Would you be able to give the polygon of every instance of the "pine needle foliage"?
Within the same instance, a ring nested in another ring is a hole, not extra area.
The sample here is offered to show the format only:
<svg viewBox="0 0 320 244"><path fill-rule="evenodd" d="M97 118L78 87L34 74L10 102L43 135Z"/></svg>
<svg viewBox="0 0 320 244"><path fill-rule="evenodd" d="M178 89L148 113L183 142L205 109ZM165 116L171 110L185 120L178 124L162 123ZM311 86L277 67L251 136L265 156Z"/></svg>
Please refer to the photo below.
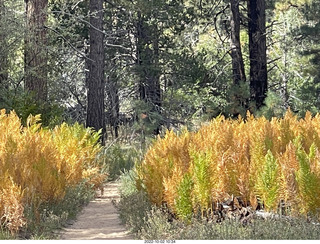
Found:
<svg viewBox="0 0 320 244"><path fill-rule="evenodd" d="M293 215L307 215L311 214L319 219L320 199L320 114L311 117L311 113L306 113L304 118L298 119L289 109L283 118L273 118L269 120L263 117L256 118L248 112L246 119L240 117L235 120L229 119L219 116L203 126L196 132L191 133L185 130L178 135L169 130L163 138L158 138L147 152L143 161L137 168L137 181L140 187L145 190L151 201L159 206L167 205L172 212L184 219L188 219L193 213L214 211L218 203L237 196L246 206L251 205L254 209L260 204L266 211L280 211L279 207L285 205L287 212Z"/></svg>
<svg viewBox="0 0 320 244"><path fill-rule="evenodd" d="M6 114L6 110L0 110L0 225L4 226L14 234L28 223L24 216L24 210L25 206L32 207L37 220L40 221L40 217L39 208L41 204L59 201L62 200L65 195L67 188L72 187L85 181L92 185L99 184L103 181L106 175L101 172L99 163L96 159L96 155L102 149L98 142L100 134L77 124L72 126L65 124L56 127L52 130L41 128L40 115L33 116L29 116L25 128L21 123L21 121L15 113Z"/></svg>

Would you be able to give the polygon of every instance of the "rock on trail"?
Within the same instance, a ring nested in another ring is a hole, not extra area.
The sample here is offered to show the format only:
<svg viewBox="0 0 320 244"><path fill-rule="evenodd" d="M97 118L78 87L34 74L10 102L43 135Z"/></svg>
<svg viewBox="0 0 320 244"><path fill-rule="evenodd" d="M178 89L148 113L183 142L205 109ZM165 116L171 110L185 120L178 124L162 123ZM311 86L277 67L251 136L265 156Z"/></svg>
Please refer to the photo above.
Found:
<svg viewBox="0 0 320 244"><path fill-rule="evenodd" d="M106 184L104 188L104 195L95 199L89 203L79 215L76 221L70 226L64 229L61 234L60 239L63 240L101 240L105 239L114 240L124 240L133 239L133 238L121 223L117 211L113 205L111 200L119 200L118 182L111 182Z"/></svg>

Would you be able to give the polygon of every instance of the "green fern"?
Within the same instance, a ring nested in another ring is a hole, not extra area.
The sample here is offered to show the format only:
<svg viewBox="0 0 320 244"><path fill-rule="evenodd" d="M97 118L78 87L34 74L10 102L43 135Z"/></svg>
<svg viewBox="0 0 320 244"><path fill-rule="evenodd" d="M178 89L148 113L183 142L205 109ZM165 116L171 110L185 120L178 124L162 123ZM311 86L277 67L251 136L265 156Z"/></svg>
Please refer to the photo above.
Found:
<svg viewBox="0 0 320 244"><path fill-rule="evenodd" d="M191 175L188 173L186 174L185 174L178 188L178 197L176 201L176 208L178 217L185 221L190 221L192 216L193 210L191 195L193 187L193 183Z"/></svg>
<svg viewBox="0 0 320 244"><path fill-rule="evenodd" d="M279 191L280 186L279 179L278 174L279 176L279 167L276 158L275 158L270 150L269 149L265 157L265 163L263 169L263 170L258 176L256 188L257 190L257 194L263 203L266 210L272 210L276 208L277 207Z"/></svg>
<svg viewBox="0 0 320 244"><path fill-rule="evenodd" d="M311 160L314 160L316 156L317 148L316 144L314 143L313 142L311 146L310 146L308 158Z"/></svg>
<svg viewBox="0 0 320 244"><path fill-rule="evenodd" d="M301 213L306 213L310 212L315 213L320 206L320 188L319 190L320 180L316 174L311 171L309 158L306 152L300 147L297 152L297 156L299 163L299 169L296 173L296 178L298 185L299 191L299 195L301 202L300 209ZM313 151L314 149L310 148L310 155L312 158Z"/></svg>
<svg viewBox="0 0 320 244"><path fill-rule="evenodd" d="M209 206L211 201L211 195L212 185L211 183L213 175L211 171L212 171L210 165L211 160L211 156L209 152L205 153L202 152L190 151L190 155L192 159L193 164L192 165L192 169L193 167L192 173L194 184L194 186L193 193L196 204L199 204L202 210L206 210Z"/></svg>

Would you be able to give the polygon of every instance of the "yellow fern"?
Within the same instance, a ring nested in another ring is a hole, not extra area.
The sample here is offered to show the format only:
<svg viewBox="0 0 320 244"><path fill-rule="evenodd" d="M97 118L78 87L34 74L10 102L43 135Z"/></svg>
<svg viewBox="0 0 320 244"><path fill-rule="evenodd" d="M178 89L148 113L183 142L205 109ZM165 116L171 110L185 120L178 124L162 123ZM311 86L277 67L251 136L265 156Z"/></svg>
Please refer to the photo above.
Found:
<svg viewBox="0 0 320 244"><path fill-rule="evenodd" d="M139 168L139 180L145 188L152 202L160 205L166 201L173 211L177 211L176 199L179 199L179 208L180 214L185 215L191 208L195 210L199 208L202 212L215 201L223 201L232 195L241 197L245 204L250 204L256 209L258 198L267 210L276 210L278 203L283 202L290 208L292 213L308 212L318 208L320 183L320 114L313 117L308 112L304 119L298 119L289 109L283 118L273 118L269 120L263 117L255 118L249 112L245 120L240 117L236 120L226 119L222 115L203 125L196 133L190 133L186 131L178 135L171 131L167 132L164 138L160 138L151 146ZM189 191L191 186L192 206L190 206Z"/></svg>
<svg viewBox="0 0 320 244"><path fill-rule="evenodd" d="M34 116L29 116L27 120L27 126L23 127L19 118L13 111L6 115L6 110L1 110L0 113L0 218L0 225L5 224L10 231L15 232L26 223L23 214L23 210L25 203L33 207L36 216L40 221L40 216L38 209L42 203L47 202L55 201L63 198L67 188L79 183L88 177L87 181L93 184L101 185L106 175L101 172L99 164L96 159L101 147L98 143L99 134L94 132L79 125L69 126L65 124L57 127L52 131L41 127L40 120L40 115ZM94 171L89 173L90 169L94 169Z"/></svg>

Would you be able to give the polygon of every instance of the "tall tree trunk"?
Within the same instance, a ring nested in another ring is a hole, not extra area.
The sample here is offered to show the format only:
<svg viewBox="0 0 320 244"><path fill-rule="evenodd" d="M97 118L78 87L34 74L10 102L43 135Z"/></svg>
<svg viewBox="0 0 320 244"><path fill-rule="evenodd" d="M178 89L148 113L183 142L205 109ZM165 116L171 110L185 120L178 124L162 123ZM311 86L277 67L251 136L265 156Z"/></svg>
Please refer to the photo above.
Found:
<svg viewBox="0 0 320 244"><path fill-rule="evenodd" d="M235 85L239 85L241 81L245 82L246 80L244 65L244 63L242 55L240 39L240 21L239 4L240 0L232 0L230 1L231 13L230 17L231 33L231 37L230 41L231 49L232 64L233 78L233 82Z"/></svg>
<svg viewBox="0 0 320 244"><path fill-rule="evenodd" d="M0 88L3 87L7 87L8 71L8 55L7 40L7 36L5 28L5 24L0 26ZM1 24L6 23L6 7L4 1L5 0L0 0L0 22Z"/></svg>
<svg viewBox="0 0 320 244"><path fill-rule="evenodd" d="M90 0L90 26L89 35L90 45L88 65L89 73L87 77L87 84L88 88L87 95L87 114L86 123L87 127L93 127L97 131L102 129L103 134L105 134L104 95L105 80L104 79L104 45L103 22L103 0Z"/></svg>
<svg viewBox="0 0 320 244"><path fill-rule="evenodd" d="M230 45L231 51L233 82L234 88L230 92L230 97L231 99L230 104L233 106L228 110L232 113L233 117L237 117L240 115L245 115L247 108L248 97L245 96L245 93L243 93L242 86L245 81L246 83L246 78L245 74L244 63L241 49L240 36L240 19L239 4L240 0L230 0L230 27L231 31L230 38Z"/></svg>
<svg viewBox="0 0 320 244"><path fill-rule="evenodd" d="M47 19L47 10L48 0L25 0L26 6L26 16L27 32L25 40L25 89L31 92L35 97L37 101L47 101L47 76L48 72L47 61L47 54L46 50L47 40L47 31L45 27L45 23Z"/></svg>
<svg viewBox="0 0 320 244"><path fill-rule="evenodd" d="M161 114L161 108L162 104L161 99L160 76L159 67L159 43L157 30L157 26L149 26L146 22L145 18L139 13L138 17L137 34L137 62L139 73L140 78L139 85L139 93L140 99L148 104L151 108L150 112L154 113ZM158 124L154 131L154 134L160 134L160 126L161 122L158 120Z"/></svg>
<svg viewBox="0 0 320 244"><path fill-rule="evenodd" d="M265 4L265 0L249 0L248 3L249 32L250 68L250 88L251 100L255 102L256 109L260 108L264 105L264 101L266 97L267 91L267 67L266 44L266 25Z"/></svg>

